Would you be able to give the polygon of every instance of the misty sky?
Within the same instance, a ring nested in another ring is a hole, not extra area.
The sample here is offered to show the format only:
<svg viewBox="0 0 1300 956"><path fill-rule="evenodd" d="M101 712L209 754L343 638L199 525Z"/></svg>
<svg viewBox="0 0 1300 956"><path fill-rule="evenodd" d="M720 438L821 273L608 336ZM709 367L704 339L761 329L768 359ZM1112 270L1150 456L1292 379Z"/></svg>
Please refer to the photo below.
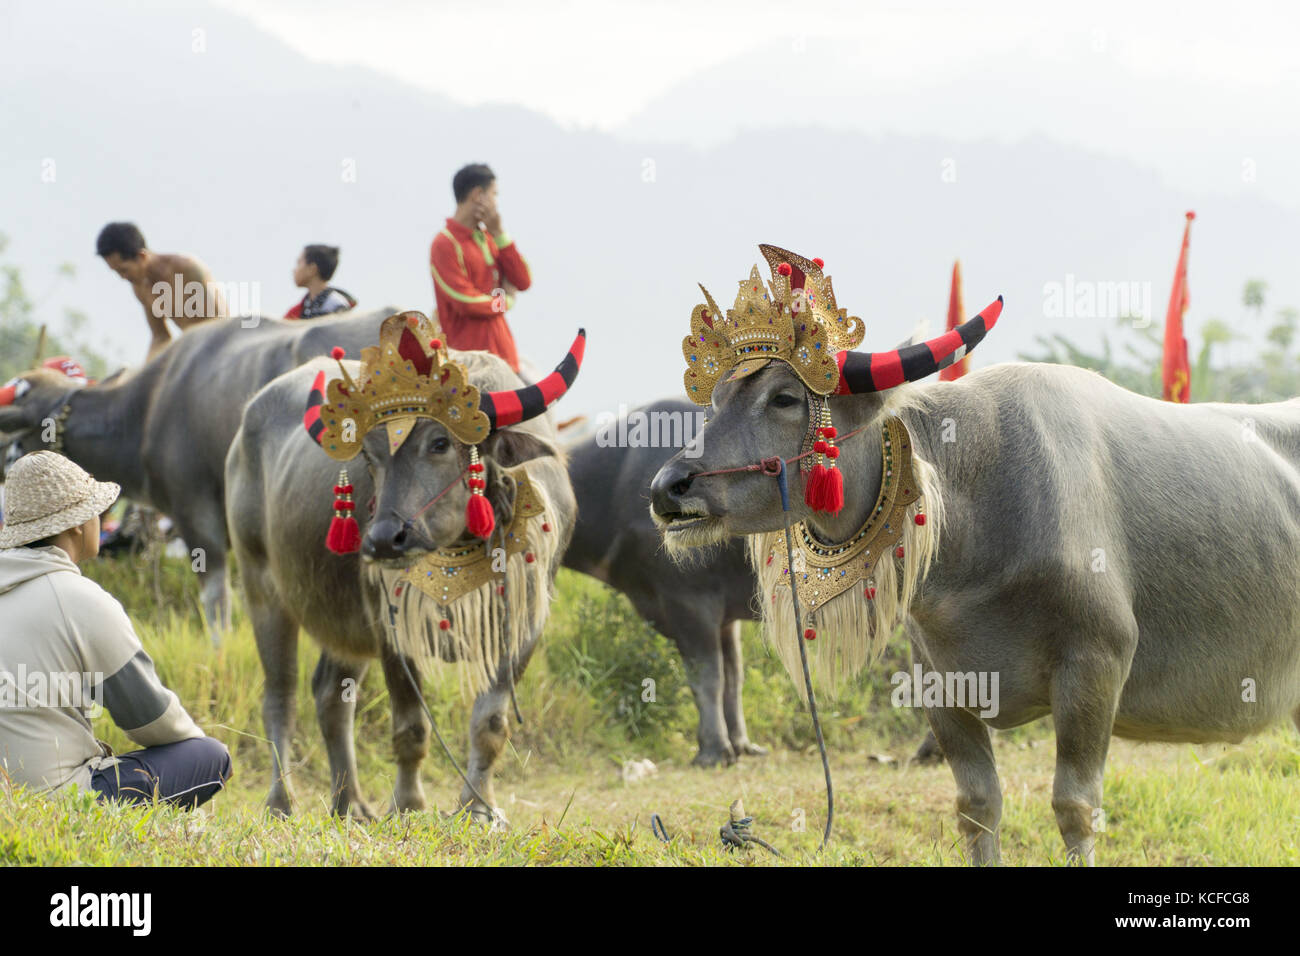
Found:
<svg viewBox="0 0 1300 956"><path fill-rule="evenodd" d="M800 3L796 6L765 0L528 3L511 0L470 4L401 0L358 7L346 0L218 0L224 7L249 18L310 58L362 64L465 105L511 102L542 113L569 128L592 127L634 138L659 138L663 125L639 123L639 110L731 61L795 59L798 83L753 89L753 100L767 102L773 123L809 113L816 123L918 135L1015 138L1036 134L1141 161L1181 188L1231 193L1247 188L1300 209L1300 189L1280 140L1290 141L1300 105L1300 72L1295 69L1300 6L1283 3L1136 3L1110 0L1067 5L1026 2ZM753 118L697 117L723 137ZM887 102L868 119L850 96L869 92ZM803 106L809 98L845 98L843 113ZM1216 148L1206 151L1201 140L1208 128L1215 130ZM1005 79L984 89L979 79L990 72ZM901 96L896 110L887 103L890 94Z"/></svg>
<svg viewBox="0 0 1300 956"><path fill-rule="evenodd" d="M469 4L404 0L359 6L352 0L217 0L221 6L248 17L309 58L363 64L467 105L502 102L524 105L567 125L617 129L653 98L700 71L778 40L810 44L810 84L838 75L848 63L818 63L814 48L825 39L854 42L873 77L893 83L939 83L993 58L1023 66L1029 81L1038 59L1079 60L1100 55L1114 59L1141 81L1156 78L1209 82L1239 98L1247 113L1273 114L1295 90L1295 28L1300 22L1300 8L1293 4L1088 2L1067 7L1036 2L786 3L761 0L610 2L591 0L543 4L514 0ZM1198 102L1187 99L1161 120L1177 127L1205 121ZM994 111L999 124L1016 122L1012 103Z"/></svg>
<svg viewBox="0 0 1300 956"><path fill-rule="evenodd" d="M544 363L577 321L591 323L593 363L573 401L649 400L678 388L680 330L654 341L633 369L611 364L637 322L689 315L698 279L721 285L747 271L761 239L827 257L847 307L873 311L872 344L893 345L919 322L941 323L953 258L962 258L971 307L1003 292L1011 304L1001 332L981 348L981 362L1016 359L1043 335L1063 333L1088 348L1115 331L1113 316L1068 322L1045 311L1047 286L1068 279L1139 283L1157 321L1163 317L1185 209L1194 208L1191 335L1212 317L1236 323L1247 340L1215 353L1219 361L1259 340L1274 309L1300 304L1300 176L1300 70L1295 69L1300 7L1284 4L1132 3L1044 4L687 2L484 2L312 0L136 0L108 6L83 0L0 1L0 231L11 240L3 259L21 269L43 320L58 332L66 308L87 315L87 342L115 362L137 363L148 334L130 290L94 256L94 234L109 219L137 219L156 247L199 254L219 279L261 289L261 311L276 316L300 296L288 275L302 241L330 241L346 247L339 283L366 304L431 308L427 243L452 206L447 181L460 163L487 158L503 176L503 216L536 267L538 280L510 317L522 352ZM1247 278L1269 283L1267 314L1248 319L1240 303ZM360 180L341 180L339 162L360 156ZM671 268L651 269L666 242L675 250ZM61 263L75 266L75 279L56 279ZM955 156L962 174L944 179Z"/></svg>

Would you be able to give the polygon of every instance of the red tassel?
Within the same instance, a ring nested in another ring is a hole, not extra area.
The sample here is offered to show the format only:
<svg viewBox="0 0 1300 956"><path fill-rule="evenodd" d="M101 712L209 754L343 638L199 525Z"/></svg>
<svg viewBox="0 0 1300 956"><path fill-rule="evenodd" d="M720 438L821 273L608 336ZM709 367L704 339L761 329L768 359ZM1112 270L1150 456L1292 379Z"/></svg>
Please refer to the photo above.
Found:
<svg viewBox="0 0 1300 956"><path fill-rule="evenodd" d="M346 469L341 469L337 484L332 488L336 498L333 504L334 512L327 535L326 546L332 552L338 554L354 553L360 549L361 539L358 525L353 515L355 505L352 499L354 489L348 478Z"/></svg>
<svg viewBox="0 0 1300 956"><path fill-rule="evenodd" d="M823 510L832 514L840 513L844 505L844 491L842 473L838 468L828 468L822 501Z"/></svg>
<svg viewBox="0 0 1300 956"><path fill-rule="evenodd" d="M360 549L360 536L358 524L353 516L348 512L345 517L341 516L340 512L336 512L331 522L326 541L327 548L335 554L346 554L355 552Z"/></svg>
<svg viewBox="0 0 1300 956"><path fill-rule="evenodd" d="M478 494L471 494L466 507L466 524L470 533L482 539L487 539L493 532L495 525L495 519L492 506L485 496Z"/></svg>
<svg viewBox="0 0 1300 956"><path fill-rule="evenodd" d="M824 465L819 462L813 466L805 481L805 503L814 511L821 511L827 470Z"/></svg>
<svg viewBox="0 0 1300 956"><path fill-rule="evenodd" d="M818 462L809 474L805 486L805 503L815 511L837 514L843 508L844 502L843 474L836 468L828 468Z"/></svg>

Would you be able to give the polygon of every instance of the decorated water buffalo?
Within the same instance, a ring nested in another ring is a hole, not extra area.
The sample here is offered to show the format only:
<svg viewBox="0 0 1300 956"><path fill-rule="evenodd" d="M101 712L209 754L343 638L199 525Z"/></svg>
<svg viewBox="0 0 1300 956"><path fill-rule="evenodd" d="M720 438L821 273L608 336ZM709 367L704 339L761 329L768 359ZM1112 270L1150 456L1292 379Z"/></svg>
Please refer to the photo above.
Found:
<svg viewBox="0 0 1300 956"><path fill-rule="evenodd" d="M949 383L910 385L977 344L1000 316L1001 300L941 338L885 353L857 353L863 323L838 307L821 263L763 245L773 278L765 284L755 268L725 315L710 298L695 308L685 345L687 397L713 406L699 457L674 456L652 481L652 511L670 550L685 551L744 535L757 571L767 633L794 671L802 640L817 677L827 685L849 677L876 655L896 628L906 625L918 658L946 690L924 697L925 712L957 780L959 824L974 863L997 862L1002 797L989 732L1051 715L1058 746L1052 804L1070 859L1091 864L1104 810L1102 781L1110 736L1159 741L1238 741L1285 718L1300 715L1300 399L1271 405L1173 404L1135 395L1088 371L1046 364L998 364ZM963 693L984 676L998 691L988 707ZM787 512L774 475L785 468L791 493ZM794 634L795 594L807 629Z"/></svg>
<svg viewBox="0 0 1300 956"><path fill-rule="evenodd" d="M581 333L557 371L526 387L495 355L446 349L430 321L411 311L385 319L377 344L363 349L361 364L339 360L335 378L328 382L329 363L319 359L276 379L254 396L228 454L225 496L233 543L266 677L263 714L274 762L267 805L278 813L290 813L289 750L295 710L297 638L303 628L323 650L311 683L331 769L333 810L372 816L358 784L353 738L355 693L370 659L380 658L391 699L397 772L392 805L402 811L426 806L418 770L430 735L414 673L429 659L457 661L466 689L474 695L467 780L458 802L482 819L493 815L492 767L508 737L507 707L513 687L529 661L549 612L554 576L573 529L576 503L547 407L561 396L577 374L585 340Z"/></svg>

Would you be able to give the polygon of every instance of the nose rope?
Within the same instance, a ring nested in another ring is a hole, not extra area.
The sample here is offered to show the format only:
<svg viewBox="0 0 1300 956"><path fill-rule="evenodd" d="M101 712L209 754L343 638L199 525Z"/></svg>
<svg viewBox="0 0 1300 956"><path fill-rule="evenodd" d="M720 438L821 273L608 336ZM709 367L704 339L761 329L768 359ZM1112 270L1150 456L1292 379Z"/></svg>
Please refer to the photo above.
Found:
<svg viewBox="0 0 1300 956"><path fill-rule="evenodd" d="M412 527L415 520L431 507L456 485L462 481L468 472L468 464L452 481L409 518L403 520L403 527L408 529ZM394 510L394 514L401 515Z"/></svg>
<svg viewBox="0 0 1300 956"><path fill-rule="evenodd" d="M747 465L730 468L718 469L695 473L688 477L692 480L701 477L732 473L751 472L757 472L773 477L779 476L782 472L784 466L791 465L812 454L816 454L815 450L811 449L788 459L784 459L780 456L772 456ZM864 425L847 433L837 441L840 445L869 427Z"/></svg>
<svg viewBox="0 0 1300 956"><path fill-rule="evenodd" d="M830 838L834 811L833 787L827 751L818 712L815 695L811 679L797 589L793 579L794 567L789 493L785 463L778 458L779 465L776 475L782 503L788 568L790 572L790 584L793 612L796 629L795 639L798 644L811 718L815 731L823 766L827 799L827 814L822 840L817 852L821 852Z"/></svg>

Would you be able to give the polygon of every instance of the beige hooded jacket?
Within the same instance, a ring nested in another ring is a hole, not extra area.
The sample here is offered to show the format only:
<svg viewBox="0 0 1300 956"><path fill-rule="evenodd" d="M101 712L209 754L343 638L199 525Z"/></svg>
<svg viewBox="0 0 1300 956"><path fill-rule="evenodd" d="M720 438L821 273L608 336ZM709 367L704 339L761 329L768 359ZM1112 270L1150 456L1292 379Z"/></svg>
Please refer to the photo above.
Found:
<svg viewBox="0 0 1300 956"><path fill-rule="evenodd" d="M84 577L66 553L57 547L0 549L0 767L12 781L38 791L49 791L74 783L89 790L93 770L118 763L95 740L90 722L102 706L131 739L145 747L205 736L172 692L162 685L121 604L95 583Z"/></svg>

